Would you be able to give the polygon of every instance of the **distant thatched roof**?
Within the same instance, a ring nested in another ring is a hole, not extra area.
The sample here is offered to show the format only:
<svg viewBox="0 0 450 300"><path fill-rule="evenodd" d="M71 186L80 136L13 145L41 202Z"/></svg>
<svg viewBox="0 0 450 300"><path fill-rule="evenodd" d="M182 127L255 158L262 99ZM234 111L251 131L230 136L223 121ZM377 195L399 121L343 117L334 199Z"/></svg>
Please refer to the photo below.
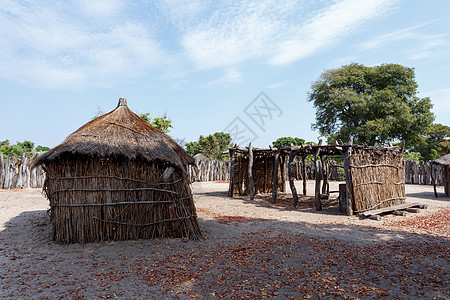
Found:
<svg viewBox="0 0 450 300"><path fill-rule="evenodd" d="M432 161L432 163L436 164L445 165L450 165L450 154L447 154L443 156Z"/></svg>
<svg viewBox="0 0 450 300"><path fill-rule="evenodd" d="M190 164L194 164L194 159L180 146L171 138L167 135L156 129L130 110L127 106L126 99L120 98L119 103L116 109L89 122L73 133L62 143L41 156L34 163L35 166L53 161L66 154L75 155L104 158L108 157L132 159L142 159L148 161L156 161L167 162L176 167L183 168L184 165Z"/></svg>
<svg viewBox="0 0 450 300"><path fill-rule="evenodd" d="M198 165L198 162L203 162L211 160L203 154L201 153L199 153L195 155L194 158L195 161Z"/></svg>

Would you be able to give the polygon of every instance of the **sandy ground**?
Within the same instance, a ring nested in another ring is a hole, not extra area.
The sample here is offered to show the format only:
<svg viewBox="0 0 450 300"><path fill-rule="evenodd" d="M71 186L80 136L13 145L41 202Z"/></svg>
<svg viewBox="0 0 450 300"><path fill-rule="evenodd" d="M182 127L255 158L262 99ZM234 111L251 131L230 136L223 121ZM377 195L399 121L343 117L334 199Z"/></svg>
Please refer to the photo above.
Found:
<svg viewBox="0 0 450 300"><path fill-rule="evenodd" d="M298 209L290 206L290 194L282 194L278 205L271 205L268 201L269 195L257 197L254 202L245 197L226 198L228 183L193 183L194 196L200 224L207 238L203 241L187 241L178 239L105 242L82 245L60 245L49 240L48 203L38 189L0 191L0 299L99 299L110 298L133 299L155 299L224 298L233 299L274 297L284 299L354 299L358 298L415 299L450 299L449 278L450 198L434 198L432 186L406 185L407 202L420 202L429 206L418 214L408 213L405 217L386 215L379 221L349 217L339 213L336 201L327 202L323 212L314 211L310 197L301 197ZM308 193L313 192L313 182L308 182ZM332 182L331 190L337 190L337 182ZM296 182L297 190L301 190L301 182ZM442 196L443 190L441 186L438 191Z"/></svg>

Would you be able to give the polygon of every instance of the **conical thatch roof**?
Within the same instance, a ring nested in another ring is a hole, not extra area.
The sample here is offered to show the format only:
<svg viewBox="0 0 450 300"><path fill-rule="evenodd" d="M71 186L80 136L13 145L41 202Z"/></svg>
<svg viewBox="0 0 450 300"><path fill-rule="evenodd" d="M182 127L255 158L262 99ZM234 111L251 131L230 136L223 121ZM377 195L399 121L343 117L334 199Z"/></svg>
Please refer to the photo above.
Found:
<svg viewBox="0 0 450 300"><path fill-rule="evenodd" d="M432 163L436 164L445 165L450 165L450 154L447 154L443 156L432 161Z"/></svg>
<svg viewBox="0 0 450 300"><path fill-rule="evenodd" d="M136 159L140 159L148 161L156 161L167 162L176 167L183 169L186 164L194 164L194 159L180 146L171 138L167 135L156 129L130 110L127 106L126 99L120 98L119 103L116 109L91 121L83 126L73 133L62 143L41 156L34 163L35 166L56 160L63 155L77 155L102 158L113 157L117 158Z"/></svg>

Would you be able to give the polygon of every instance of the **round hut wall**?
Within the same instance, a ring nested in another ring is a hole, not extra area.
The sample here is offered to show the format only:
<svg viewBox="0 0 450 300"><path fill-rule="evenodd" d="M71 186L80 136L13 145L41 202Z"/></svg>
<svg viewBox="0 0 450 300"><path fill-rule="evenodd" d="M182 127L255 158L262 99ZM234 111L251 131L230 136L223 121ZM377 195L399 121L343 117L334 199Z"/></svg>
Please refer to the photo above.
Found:
<svg viewBox="0 0 450 300"><path fill-rule="evenodd" d="M85 243L103 240L123 240L147 238L182 237L197 239L201 237L201 232L198 226L196 212L193 202L189 181L185 172L166 163L150 162L137 160L77 157L72 155L60 157L57 161L46 163L47 179L44 186L44 191L50 201L51 213L51 220L53 239L62 243Z"/></svg>

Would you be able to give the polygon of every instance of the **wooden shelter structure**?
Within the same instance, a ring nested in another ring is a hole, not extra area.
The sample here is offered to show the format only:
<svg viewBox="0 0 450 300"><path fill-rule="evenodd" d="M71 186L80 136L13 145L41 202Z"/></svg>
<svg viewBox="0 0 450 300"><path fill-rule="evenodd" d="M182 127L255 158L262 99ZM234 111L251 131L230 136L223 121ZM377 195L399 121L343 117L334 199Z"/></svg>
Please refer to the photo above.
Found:
<svg viewBox="0 0 450 300"><path fill-rule="evenodd" d="M432 161L432 164L438 165L442 165L443 167L443 173L444 196L449 198L450 194L450 154L447 154L443 156ZM432 178L432 180L434 188L435 196L437 197L436 185L436 181L435 178ZM432 172L431 171L432 176L434 177Z"/></svg>
<svg viewBox="0 0 450 300"><path fill-rule="evenodd" d="M247 148L235 147L229 148L231 158L229 196L236 194L242 195L249 194L252 200L256 193L269 192L268 186L272 185L272 202L275 203L277 198L277 192L284 191L286 179L284 169L287 164L287 175L293 198L293 205L298 206L298 196L293 177L292 164L295 157L300 157L302 161L303 194L306 195L306 157L310 155L314 156L315 182L315 206L316 210L322 210L322 199L329 197L330 193L328 180L330 172L330 166L325 159L330 156L340 156L344 159L345 184L340 185L340 191L334 191L340 193L343 210L349 215L359 213L376 208L381 208L404 203L405 199L405 172L403 148L395 147L384 147L353 145L352 139L347 145L320 145L310 145L283 147L266 149L254 148L250 144ZM271 179L268 174L272 174Z"/></svg>
<svg viewBox="0 0 450 300"><path fill-rule="evenodd" d="M262 148L253 148L250 143L249 148L236 147L229 148L230 160L230 182L228 195L231 197L235 194L244 195L250 195L251 200L255 194L272 192L276 196L277 191L285 192L285 185L286 179L284 175L285 162L286 158L286 151L277 151L277 148L264 149Z"/></svg>
<svg viewBox="0 0 450 300"><path fill-rule="evenodd" d="M127 107L126 99L121 98L116 109L89 122L73 133L62 143L41 156L34 162L34 166L42 165L47 175L43 190L50 202L50 219L52 227L52 238L61 243L85 243L103 240L123 240L149 238L182 237L199 240L202 236L198 223L189 181L186 171L186 165L194 163L194 159L170 137L151 126Z"/></svg>

